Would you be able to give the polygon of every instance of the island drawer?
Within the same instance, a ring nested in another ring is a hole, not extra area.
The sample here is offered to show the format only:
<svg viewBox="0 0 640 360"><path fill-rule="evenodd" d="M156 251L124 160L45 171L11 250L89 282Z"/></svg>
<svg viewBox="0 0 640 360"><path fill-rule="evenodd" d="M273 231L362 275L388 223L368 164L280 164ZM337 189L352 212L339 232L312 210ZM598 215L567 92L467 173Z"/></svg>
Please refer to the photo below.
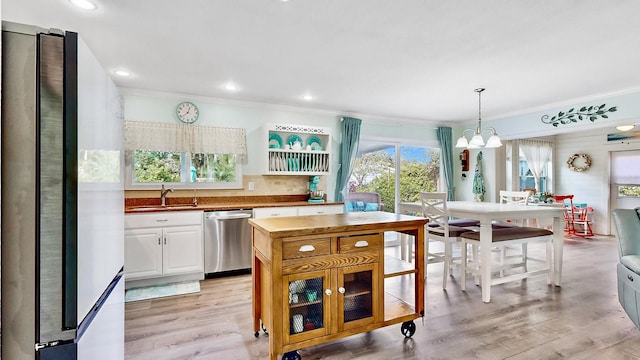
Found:
<svg viewBox="0 0 640 360"><path fill-rule="evenodd" d="M348 253L366 251L372 251L379 250L383 244L383 233L378 233L372 234L357 235L345 237L338 237L338 253Z"/></svg>
<svg viewBox="0 0 640 360"><path fill-rule="evenodd" d="M311 239L283 242L283 259L290 259L330 254L331 248L331 238L321 238L319 239Z"/></svg>

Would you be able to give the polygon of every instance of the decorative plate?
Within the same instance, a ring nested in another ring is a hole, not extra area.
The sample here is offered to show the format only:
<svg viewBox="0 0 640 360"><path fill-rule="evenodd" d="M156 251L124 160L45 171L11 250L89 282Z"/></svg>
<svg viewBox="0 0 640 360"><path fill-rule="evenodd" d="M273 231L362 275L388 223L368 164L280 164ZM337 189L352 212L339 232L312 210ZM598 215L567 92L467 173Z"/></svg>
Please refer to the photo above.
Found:
<svg viewBox="0 0 640 360"><path fill-rule="evenodd" d="M322 143L320 139L318 137L314 136L310 136L307 140L307 145L311 146L312 150L322 150Z"/></svg>
<svg viewBox="0 0 640 360"><path fill-rule="evenodd" d="M272 148L278 148L276 149L282 148L282 139L279 134L273 133L269 135L269 147Z"/></svg>
<svg viewBox="0 0 640 360"><path fill-rule="evenodd" d="M293 134L295 135L290 135L287 140L287 144L291 145L292 147L295 142L295 141L299 141L299 142L302 147L303 143L303 142L300 136Z"/></svg>

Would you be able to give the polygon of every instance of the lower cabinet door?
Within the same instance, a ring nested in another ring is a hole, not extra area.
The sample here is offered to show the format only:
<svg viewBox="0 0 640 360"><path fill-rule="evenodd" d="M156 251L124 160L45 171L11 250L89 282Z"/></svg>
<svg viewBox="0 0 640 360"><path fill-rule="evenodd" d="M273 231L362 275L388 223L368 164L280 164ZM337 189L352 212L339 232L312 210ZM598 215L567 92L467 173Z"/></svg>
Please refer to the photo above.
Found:
<svg viewBox="0 0 640 360"><path fill-rule="evenodd" d="M125 263L124 267L125 275L125 279L130 280L160 276L163 274L163 259L162 228L144 228L142 229L131 229L125 231Z"/></svg>
<svg viewBox="0 0 640 360"><path fill-rule="evenodd" d="M164 228L163 237L163 271L164 275L181 274L185 273L204 272L203 259L202 227L194 225L192 226L177 226Z"/></svg>
<svg viewBox="0 0 640 360"><path fill-rule="evenodd" d="M378 285L379 276L377 263L363 265L338 268L338 331L342 331L367 325L380 321L381 317L381 296Z"/></svg>
<svg viewBox="0 0 640 360"><path fill-rule="evenodd" d="M283 286L284 298L284 317L283 331L285 344L298 342L329 334L331 330L330 317L330 307L333 303L332 298L336 296L330 289L330 270L322 270L292 275L284 276Z"/></svg>

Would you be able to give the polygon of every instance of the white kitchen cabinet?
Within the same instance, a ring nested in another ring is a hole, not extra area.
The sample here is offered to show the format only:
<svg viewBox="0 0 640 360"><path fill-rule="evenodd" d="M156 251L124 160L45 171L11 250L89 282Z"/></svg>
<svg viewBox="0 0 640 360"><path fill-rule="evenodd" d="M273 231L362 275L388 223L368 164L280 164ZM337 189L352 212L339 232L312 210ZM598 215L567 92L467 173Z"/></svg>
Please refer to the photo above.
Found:
<svg viewBox="0 0 640 360"><path fill-rule="evenodd" d="M163 254L163 274L166 275L200 272L204 272L203 257L203 251L202 226L191 225L191 226L170 227L162 229L164 233Z"/></svg>
<svg viewBox="0 0 640 360"><path fill-rule="evenodd" d="M195 212L162 212L146 214L129 214L125 216L125 274L127 280L135 280L196 273L204 274L203 253L202 222L202 211Z"/></svg>
<svg viewBox="0 0 640 360"><path fill-rule="evenodd" d="M125 230L125 275L127 280L152 277L161 276L163 271L163 248L161 244L162 240L162 228L147 228L143 229L133 229Z"/></svg>
<svg viewBox="0 0 640 360"><path fill-rule="evenodd" d="M330 173L331 150L331 137L330 128L301 125L267 124L263 128L263 142L266 155L263 159L263 173L274 175L325 175Z"/></svg>
<svg viewBox="0 0 640 360"><path fill-rule="evenodd" d="M253 209L253 217L256 218L276 217L293 216L321 215L324 214L342 214L344 209L343 205L311 205L309 206L276 207L260 208Z"/></svg>

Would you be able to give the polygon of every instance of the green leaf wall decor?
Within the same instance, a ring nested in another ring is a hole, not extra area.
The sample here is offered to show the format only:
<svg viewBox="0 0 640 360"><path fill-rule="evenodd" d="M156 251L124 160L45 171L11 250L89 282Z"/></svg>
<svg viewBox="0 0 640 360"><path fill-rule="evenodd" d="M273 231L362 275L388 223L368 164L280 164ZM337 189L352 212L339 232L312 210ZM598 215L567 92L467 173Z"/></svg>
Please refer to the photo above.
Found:
<svg viewBox="0 0 640 360"><path fill-rule="evenodd" d="M599 118L608 118L607 113L617 112L617 107L615 106L605 109L606 103L599 106L584 106L577 110L573 108L565 112L561 111L549 119L549 115L542 116L541 121L546 124L550 124L557 128L559 124L565 125L571 123L575 123L579 120L589 119L592 123Z"/></svg>

